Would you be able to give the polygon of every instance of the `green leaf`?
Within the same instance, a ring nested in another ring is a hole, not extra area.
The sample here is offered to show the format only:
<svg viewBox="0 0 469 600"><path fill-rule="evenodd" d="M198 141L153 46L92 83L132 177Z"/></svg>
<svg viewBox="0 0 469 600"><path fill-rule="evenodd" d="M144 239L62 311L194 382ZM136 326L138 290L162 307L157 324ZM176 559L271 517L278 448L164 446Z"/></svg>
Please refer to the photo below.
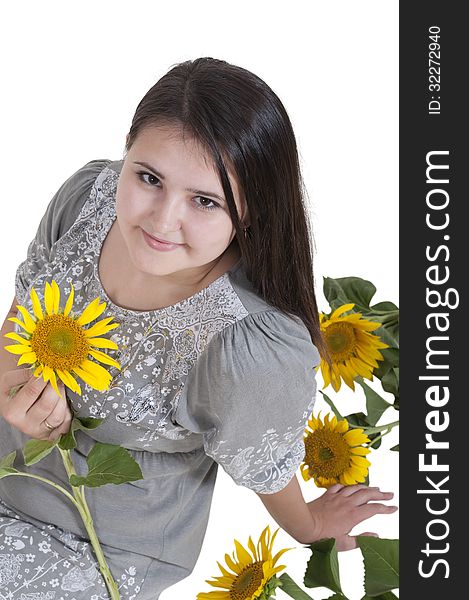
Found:
<svg viewBox="0 0 469 600"><path fill-rule="evenodd" d="M372 596L366 595L361 599L364 600L399 600L397 596L392 592L386 592L386 593L378 595L379 596Z"/></svg>
<svg viewBox="0 0 469 600"><path fill-rule="evenodd" d="M325 587L335 592L342 593L340 581L338 558L335 539L329 538L307 545L313 553L308 562L304 580L304 585L311 588L316 587Z"/></svg>
<svg viewBox="0 0 469 600"><path fill-rule="evenodd" d="M14 461L16 457L16 450L3 457L0 460L0 479L9 475L20 472L13 467Z"/></svg>
<svg viewBox="0 0 469 600"><path fill-rule="evenodd" d="M380 352L384 360L378 362L378 368L374 368L373 373L374 376L381 380L385 376L388 371L394 367L399 367L399 348L387 348L385 349L380 349Z"/></svg>
<svg viewBox="0 0 469 600"><path fill-rule="evenodd" d="M335 406L333 402L325 393L320 390L319 390L322 395L324 399L331 408L333 411L338 420L344 419L343 418L338 410Z"/></svg>
<svg viewBox="0 0 469 600"><path fill-rule="evenodd" d="M55 447L58 443L58 441L39 440L35 439L29 439L26 443L23 449L24 462L26 466L30 466L38 462L50 454Z"/></svg>
<svg viewBox="0 0 469 600"><path fill-rule="evenodd" d="M326 600L347 600L347 599L343 594L337 593L327 598Z"/></svg>
<svg viewBox="0 0 469 600"><path fill-rule="evenodd" d="M393 367L395 368L390 369L386 374L381 380L382 385L384 390L393 394L395 398L399 398L399 368Z"/></svg>
<svg viewBox="0 0 469 600"><path fill-rule="evenodd" d="M389 449L392 451L395 451L399 452L399 444L396 445Z"/></svg>
<svg viewBox="0 0 469 600"><path fill-rule="evenodd" d="M88 454L87 463L89 470L88 474L84 476L71 475L70 482L75 487L82 485L90 487L98 487L110 483L117 484L143 479L143 475L138 464L126 449L120 446L100 443L96 443Z"/></svg>
<svg viewBox="0 0 469 600"><path fill-rule="evenodd" d="M282 591L288 595L296 600L313 600L311 596L310 596L299 587L287 573L283 573L279 578L281 583L281 587Z"/></svg>
<svg viewBox="0 0 469 600"><path fill-rule="evenodd" d="M367 415L367 421L371 426L375 426L385 411L392 405L383 398L360 377L356 380L363 389L366 397Z"/></svg>
<svg viewBox="0 0 469 600"><path fill-rule="evenodd" d="M398 311L398 307L392 302L388 301L383 301L372 306L370 310L375 313L382 312L393 312Z"/></svg>
<svg viewBox="0 0 469 600"><path fill-rule="evenodd" d="M368 536L357 536L356 539L364 558L365 576L365 590L366 594L373 597L378 596L399 587L399 540L395 539L385 539Z"/></svg>
<svg viewBox="0 0 469 600"><path fill-rule="evenodd" d="M358 277L349 277L333 279L333 278L324 277L323 292L332 310L334 310L340 306L349 303L355 303L354 312L360 312L369 308L370 301L376 292L376 288L371 282Z"/></svg>
<svg viewBox="0 0 469 600"><path fill-rule="evenodd" d="M71 427L69 431L61 436L58 443L59 448L63 450L70 450L75 449L77 445L74 433L74 429Z"/></svg>
<svg viewBox="0 0 469 600"><path fill-rule="evenodd" d="M97 428L105 419L89 417L80 417L74 416L69 432L61 436L59 443L59 447L63 450L73 450L77 445L75 435L75 431L78 430L88 431Z"/></svg>
<svg viewBox="0 0 469 600"><path fill-rule="evenodd" d="M15 458L16 458L16 451L14 451L1 458L0 459L0 468L9 468L13 466Z"/></svg>
<svg viewBox="0 0 469 600"><path fill-rule="evenodd" d="M78 421L80 425L79 429L86 430L92 430L98 427L104 420L103 418L83 417L78 417L76 416L74 420Z"/></svg>

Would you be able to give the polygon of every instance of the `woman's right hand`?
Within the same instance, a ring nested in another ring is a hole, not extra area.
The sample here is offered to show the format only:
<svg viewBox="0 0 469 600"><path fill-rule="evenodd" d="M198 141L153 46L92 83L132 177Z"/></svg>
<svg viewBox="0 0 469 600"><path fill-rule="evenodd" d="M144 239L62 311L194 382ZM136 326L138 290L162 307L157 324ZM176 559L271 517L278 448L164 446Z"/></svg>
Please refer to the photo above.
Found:
<svg viewBox="0 0 469 600"><path fill-rule="evenodd" d="M36 439L54 441L69 431L72 418L72 414L66 400L64 384L58 381L58 385L62 398L58 395L49 382L45 382L42 377L34 377L32 368L21 368L4 372L0 378L0 417L25 434ZM21 388L13 397L9 396L11 389L23 384ZM55 429L51 430L45 425L45 421Z"/></svg>

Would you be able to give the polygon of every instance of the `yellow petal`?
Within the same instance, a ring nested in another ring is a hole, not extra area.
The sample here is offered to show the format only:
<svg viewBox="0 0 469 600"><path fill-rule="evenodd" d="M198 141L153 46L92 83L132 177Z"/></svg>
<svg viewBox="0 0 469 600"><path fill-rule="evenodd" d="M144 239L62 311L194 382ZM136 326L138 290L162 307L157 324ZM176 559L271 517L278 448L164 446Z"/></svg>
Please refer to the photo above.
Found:
<svg viewBox="0 0 469 600"><path fill-rule="evenodd" d="M58 285L54 279L52 282L53 302L53 306L54 314L58 314L59 312L60 298L60 289Z"/></svg>
<svg viewBox="0 0 469 600"><path fill-rule="evenodd" d="M275 564L280 557L287 551L291 550L293 548L286 548L281 550L274 556L274 557L272 560L272 564L275 565Z"/></svg>
<svg viewBox="0 0 469 600"><path fill-rule="evenodd" d="M31 343L30 340L28 340L20 335L14 332L10 332L6 334L4 334L4 337L15 340L19 342L24 345L29 345L30 347Z"/></svg>
<svg viewBox="0 0 469 600"><path fill-rule="evenodd" d="M218 567L219 565L220 570L225 577L230 577L232 582L235 580L235 575L227 570L219 561L217 561Z"/></svg>
<svg viewBox="0 0 469 600"><path fill-rule="evenodd" d="M235 539L234 541L236 549L236 553L238 558L238 562L239 562L244 565L251 564L252 562L252 558L242 545Z"/></svg>
<svg viewBox="0 0 469 600"><path fill-rule="evenodd" d="M105 348L109 349L118 350L118 344L113 341L106 338L98 337L94 337L96 338L91 338L87 339L87 342L91 345L98 348Z"/></svg>
<svg viewBox="0 0 469 600"><path fill-rule="evenodd" d="M53 311L54 304L53 299L53 291L48 281L45 284L44 298L44 302L46 313L47 315L51 315L54 314Z"/></svg>
<svg viewBox="0 0 469 600"><path fill-rule="evenodd" d="M50 381L53 388L60 397L60 398L64 398L63 397L58 388L56 375L54 371L54 370L51 369Z"/></svg>
<svg viewBox="0 0 469 600"><path fill-rule="evenodd" d="M353 466L349 468L349 474L358 482L363 482L366 478L368 470L369 469L364 469Z"/></svg>
<svg viewBox="0 0 469 600"><path fill-rule="evenodd" d="M44 318L42 307L35 289L34 290L34 286L31 290L30 295L32 301L33 311L36 317L41 320Z"/></svg>
<svg viewBox="0 0 469 600"><path fill-rule="evenodd" d="M35 352L31 352L27 353L24 353L19 359L17 365L19 366L22 364L34 364L37 360L37 356Z"/></svg>
<svg viewBox="0 0 469 600"><path fill-rule="evenodd" d="M35 322L31 317L29 313L23 306L19 305L17 307L20 312L22 315L25 323L28 328L32 331L34 331L36 327L36 323Z"/></svg>
<svg viewBox="0 0 469 600"><path fill-rule="evenodd" d="M74 297L74 287L72 283L71 285L71 290L67 300L66 305L64 311L64 316L68 316L70 312L73 305Z"/></svg>
<svg viewBox="0 0 469 600"><path fill-rule="evenodd" d="M104 391L107 387L99 378L95 377L88 372L83 369L79 367L74 367L72 370L73 373L75 373L86 383L91 387L100 391Z"/></svg>
<svg viewBox="0 0 469 600"><path fill-rule="evenodd" d="M117 327L119 327L119 323L115 323L111 325L107 325L113 318L112 316L104 319L93 325L91 328L83 330L86 337L91 337L100 336L105 334L109 331Z"/></svg>
<svg viewBox="0 0 469 600"><path fill-rule="evenodd" d="M93 358L95 358L105 364L116 367L116 368L120 369L120 364L116 361L104 353L96 350L90 350L89 353Z"/></svg>
<svg viewBox="0 0 469 600"><path fill-rule="evenodd" d="M234 573L238 574L240 573L242 569L237 563L232 560L230 556L226 552L225 557L225 562Z"/></svg>
<svg viewBox="0 0 469 600"><path fill-rule="evenodd" d="M358 446L360 447L356 447L351 450L352 453L358 455L365 455L371 452L371 450L362 446Z"/></svg>
<svg viewBox="0 0 469 600"><path fill-rule="evenodd" d="M79 385L73 377L69 372L58 369L56 369L58 375L64 384L68 387L73 391L81 395L81 389Z"/></svg>
<svg viewBox="0 0 469 600"><path fill-rule="evenodd" d="M341 483L344 485L354 485L356 482L354 478L347 472L345 472L340 475L340 477Z"/></svg>
<svg viewBox="0 0 469 600"><path fill-rule="evenodd" d="M254 558L254 561L256 561L259 559L257 553L255 546L252 540L251 536L249 536L248 542L248 546Z"/></svg>
<svg viewBox="0 0 469 600"><path fill-rule="evenodd" d="M358 429L352 429L345 433L343 437L347 443L351 446L358 446L366 442L366 437L363 433L362 429L356 428Z"/></svg>
<svg viewBox="0 0 469 600"><path fill-rule="evenodd" d="M52 370L49 366L45 365L43 365L43 375L44 381L48 382L50 378L53 371Z"/></svg>
<svg viewBox="0 0 469 600"><path fill-rule="evenodd" d="M354 456L352 453L351 458L351 462L358 467L367 468L371 465L370 461L361 456Z"/></svg>
<svg viewBox="0 0 469 600"><path fill-rule="evenodd" d="M354 303L348 303L337 308L331 315L330 319L331 321L335 319L340 315L345 312L352 310L355 305Z"/></svg>
<svg viewBox="0 0 469 600"><path fill-rule="evenodd" d="M26 324L15 317L11 317L6 320L16 323L20 326L28 333L33 333L36 327L36 325L34 322L33 327L28 327Z"/></svg>
<svg viewBox="0 0 469 600"><path fill-rule="evenodd" d="M20 345L22 344L16 344L12 345L4 346L4 349L8 351L13 354L20 354L27 353L31 352L31 347Z"/></svg>
<svg viewBox="0 0 469 600"><path fill-rule="evenodd" d="M77 320L77 323L81 326L88 324L102 314L106 307L106 303L104 301L100 306L100 298L98 297L90 303L85 309L81 315Z"/></svg>
<svg viewBox="0 0 469 600"><path fill-rule="evenodd" d="M86 359L81 363L80 367L84 370L91 374L92 376L103 380L110 381L112 377L107 369L96 363L88 359Z"/></svg>

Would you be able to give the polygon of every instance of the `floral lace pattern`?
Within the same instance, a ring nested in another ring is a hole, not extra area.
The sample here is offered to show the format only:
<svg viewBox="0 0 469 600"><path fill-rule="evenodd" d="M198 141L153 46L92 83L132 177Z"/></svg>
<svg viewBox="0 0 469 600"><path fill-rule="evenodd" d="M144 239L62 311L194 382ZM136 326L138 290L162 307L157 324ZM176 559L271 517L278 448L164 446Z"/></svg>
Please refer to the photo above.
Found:
<svg viewBox="0 0 469 600"><path fill-rule="evenodd" d="M0 600L108 600L109 597L105 583L99 572L90 544L71 533L51 525L36 526L24 521L0 500ZM137 577L137 570L134 565L130 565L119 577L115 574L121 597L128 600L136 600L144 579Z"/></svg>

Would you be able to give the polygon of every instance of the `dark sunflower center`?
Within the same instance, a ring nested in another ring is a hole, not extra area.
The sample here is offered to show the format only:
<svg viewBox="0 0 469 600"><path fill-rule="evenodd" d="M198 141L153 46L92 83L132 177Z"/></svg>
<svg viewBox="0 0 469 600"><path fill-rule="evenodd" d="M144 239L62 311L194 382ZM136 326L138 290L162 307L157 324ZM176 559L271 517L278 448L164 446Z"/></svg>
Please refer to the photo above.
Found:
<svg viewBox="0 0 469 600"><path fill-rule="evenodd" d="M332 356L333 362L344 361L354 354L356 343L356 337L353 325L347 322L338 322L330 325L325 332L325 339L329 350Z"/></svg>
<svg viewBox="0 0 469 600"><path fill-rule="evenodd" d="M62 314L46 315L42 320L38 321L34 332L31 339L31 348L36 354L38 362L48 365L52 369L59 369L65 371L70 371L81 364L86 358L89 352L89 346L81 326L73 319Z"/></svg>
<svg viewBox="0 0 469 600"><path fill-rule="evenodd" d="M50 332L47 341L49 348L52 352L62 355L64 355L72 353L75 347L75 339L72 333L65 329L57 329Z"/></svg>
<svg viewBox="0 0 469 600"><path fill-rule="evenodd" d="M318 429L306 437L305 442L305 463L308 465L311 477L336 478L349 469L351 456L350 447L344 438L342 433L325 429Z"/></svg>
<svg viewBox="0 0 469 600"><path fill-rule="evenodd" d="M252 594L256 592L262 583L263 575L262 560L251 564L244 568L242 572L237 576L230 589L229 594L230 600L245 600L252 597Z"/></svg>
<svg viewBox="0 0 469 600"><path fill-rule="evenodd" d="M330 448L324 447L320 448L318 454L319 458L321 461L325 461L330 460L334 458L334 454Z"/></svg>

